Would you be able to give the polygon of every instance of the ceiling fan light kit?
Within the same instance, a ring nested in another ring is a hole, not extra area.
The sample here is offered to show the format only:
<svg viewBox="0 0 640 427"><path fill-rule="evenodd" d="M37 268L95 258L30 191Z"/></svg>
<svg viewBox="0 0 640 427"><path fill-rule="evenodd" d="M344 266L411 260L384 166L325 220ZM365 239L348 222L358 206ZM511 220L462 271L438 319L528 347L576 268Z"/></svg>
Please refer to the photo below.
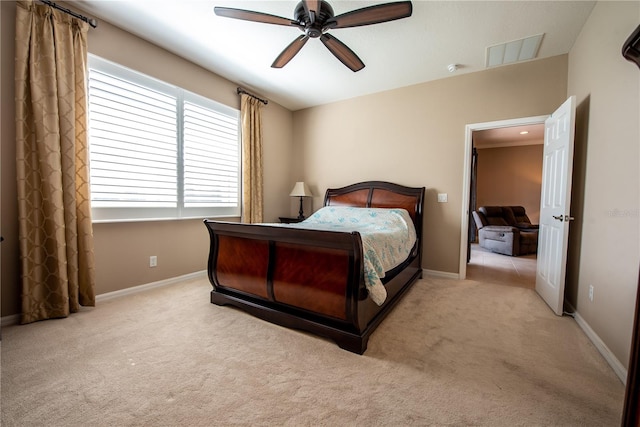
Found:
<svg viewBox="0 0 640 427"><path fill-rule="evenodd" d="M323 0L302 0L296 7L294 11L294 19L290 19L255 11L222 7L215 7L214 11L218 16L255 22L296 27L300 29L304 34L296 38L280 53L271 66L275 68L282 68L298 53L310 38L319 38L331 53L346 66L356 73L365 66L361 59L348 47L338 39L327 32L330 30L369 25L381 23L409 17L412 13L412 1L403 1L376 5L358 9L336 16L330 4Z"/></svg>

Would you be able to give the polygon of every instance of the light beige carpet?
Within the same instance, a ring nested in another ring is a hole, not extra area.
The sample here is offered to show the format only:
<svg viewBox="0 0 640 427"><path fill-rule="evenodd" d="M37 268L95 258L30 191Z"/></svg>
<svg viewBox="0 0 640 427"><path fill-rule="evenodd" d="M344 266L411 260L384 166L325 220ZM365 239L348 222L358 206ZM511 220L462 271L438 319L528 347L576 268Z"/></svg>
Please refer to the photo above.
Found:
<svg viewBox="0 0 640 427"><path fill-rule="evenodd" d="M368 350L362 357L339 349L333 342L267 323L230 307L219 307L209 303L210 285L206 279L193 280L109 301L64 319L2 329L2 426L331 426L404 426L411 425L502 426L617 426L620 422L624 393L623 385L571 317L555 317L533 290L481 282L426 278L419 281L371 337Z"/></svg>

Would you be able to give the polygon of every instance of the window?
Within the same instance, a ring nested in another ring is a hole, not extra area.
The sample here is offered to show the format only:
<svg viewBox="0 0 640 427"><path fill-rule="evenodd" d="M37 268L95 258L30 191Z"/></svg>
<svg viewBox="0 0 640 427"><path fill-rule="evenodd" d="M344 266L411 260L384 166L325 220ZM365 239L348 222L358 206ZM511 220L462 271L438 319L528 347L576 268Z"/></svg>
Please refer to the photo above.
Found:
<svg viewBox="0 0 640 427"><path fill-rule="evenodd" d="M240 216L240 166L239 111L93 56L89 57L89 133L91 192L93 217L95 221L164 218L182 218L228 216Z"/></svg>

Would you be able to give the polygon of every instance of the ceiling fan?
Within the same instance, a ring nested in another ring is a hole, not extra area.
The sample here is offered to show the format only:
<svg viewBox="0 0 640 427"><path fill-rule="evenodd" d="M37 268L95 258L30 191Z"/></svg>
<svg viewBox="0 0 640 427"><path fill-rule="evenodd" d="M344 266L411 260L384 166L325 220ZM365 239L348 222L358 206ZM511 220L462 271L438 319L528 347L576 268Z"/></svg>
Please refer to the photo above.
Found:
<svg viewBox="0 0 640 427"><path fill-rule="evenodd" d="M412 13L412 1L403 1L376 5L358 9L335 16L332 8L326 0L302 0L296 7L294 11L294 19L290 19L260 12L232 8L220 7L214 7L215 14L219 16L255 22L296 27L305 33L299 36L280 53L271 66L275 68L282 68L297 54L310 38L319 38L333 55L354 72L361 70L365 65L357 55L348 47L334 36L328 34L328 30L376 24L409 17Z"/></svg>

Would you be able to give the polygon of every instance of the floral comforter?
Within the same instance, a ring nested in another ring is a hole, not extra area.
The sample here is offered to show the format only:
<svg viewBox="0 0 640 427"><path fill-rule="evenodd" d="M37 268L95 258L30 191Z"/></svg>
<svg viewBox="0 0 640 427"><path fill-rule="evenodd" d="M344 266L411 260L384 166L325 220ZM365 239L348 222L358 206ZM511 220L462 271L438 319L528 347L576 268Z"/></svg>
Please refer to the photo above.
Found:
<svg viewBox="0 0 640 427"><path fill-rule="evenodd" d="M365 282L369 295L376 304L382 305L386 299L387 293L381 279L385 277L386 272L397 266L407 259L416 241L416 232L409 213L403 209L363 208L352 207L328 206L320 209L308 218L300 223L286 225L290 227L332 231L348 232L357 231L362 236Z"/></svg>

